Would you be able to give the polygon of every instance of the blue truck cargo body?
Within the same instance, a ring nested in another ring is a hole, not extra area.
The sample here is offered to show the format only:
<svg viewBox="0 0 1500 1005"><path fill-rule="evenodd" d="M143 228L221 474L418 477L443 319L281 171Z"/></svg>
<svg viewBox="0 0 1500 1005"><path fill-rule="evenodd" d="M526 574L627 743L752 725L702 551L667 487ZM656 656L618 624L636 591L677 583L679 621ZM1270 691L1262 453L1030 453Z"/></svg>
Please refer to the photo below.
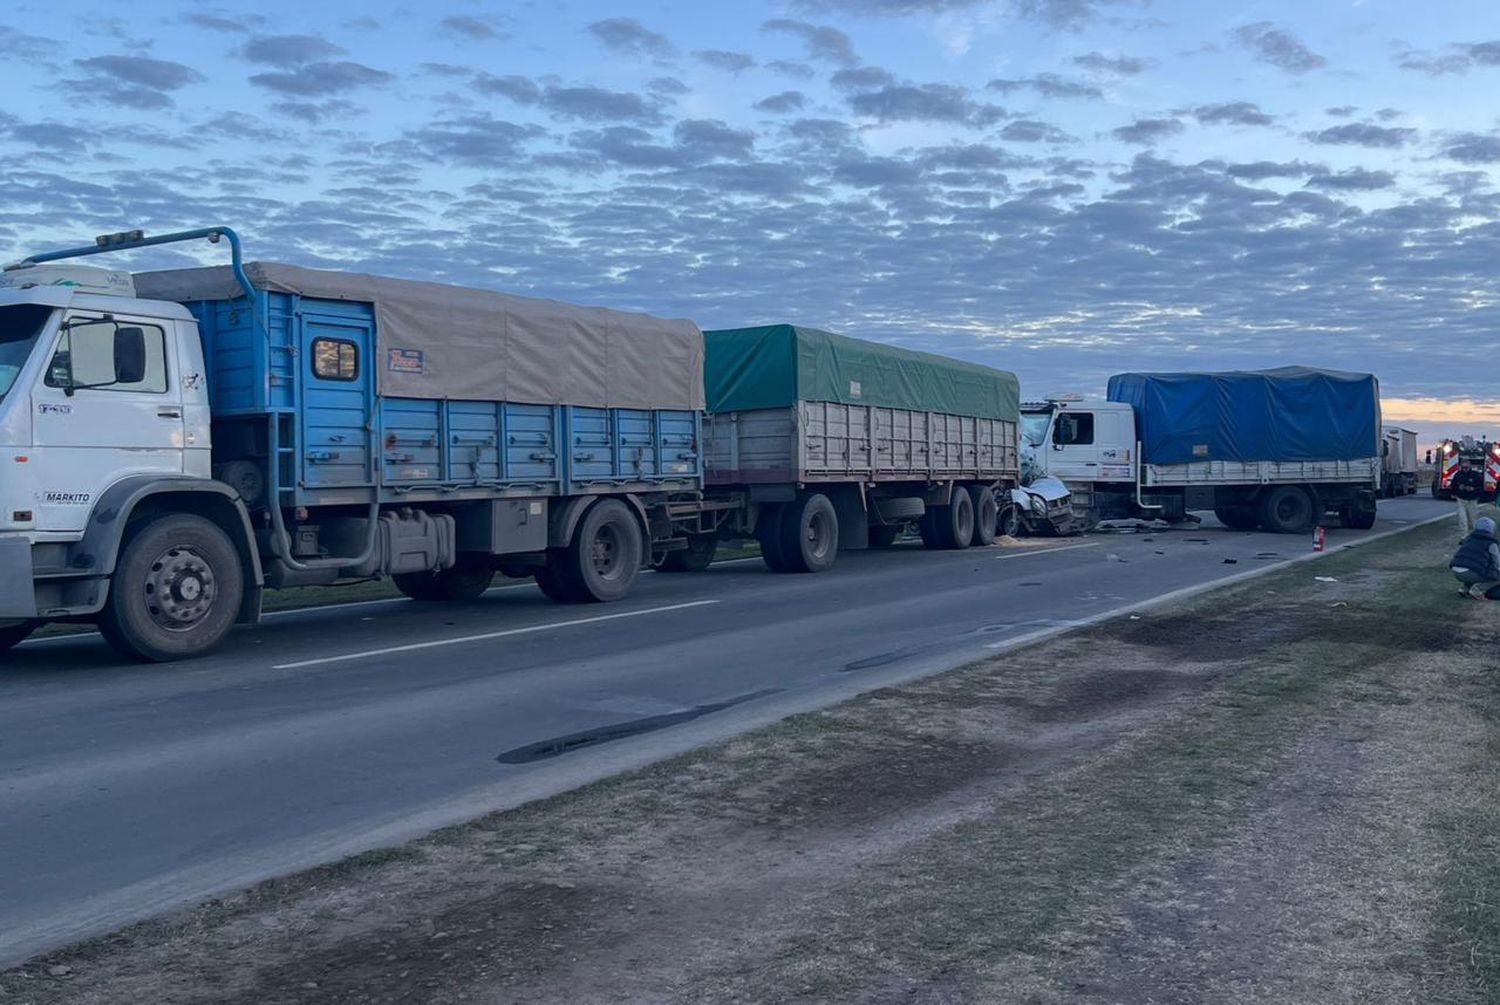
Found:
<svg viewBox="0 0 1500 1005"><path fill-rule="evenodd" d="M1373 375L1294 367L1214 373L1124 373L1109 378L1107 399L1132 405L1136 414L1143 461L1155 465L1193 464L1206 461L1259 462L1348 461L1379 457L1381 429L1378 382Z"/></svg>
<svg viewBox="0 0 1500 1005"><path fill-rule="evenodd" d="M275 480L285 505L308 506L365 501L374 490L385 504L438 494L571 495L636 487L688 492L702 487L701 414L695 410L584 407L578 405L384 396L378 390L375 362L384 358L373 305L358 301L315 299L257 289L257 310L252 312L245 298L185 302L201 326L215 421L269 417L277 459ZM325 379L313 371L315 341L351 345L355 365L347 379Z"/></svg>

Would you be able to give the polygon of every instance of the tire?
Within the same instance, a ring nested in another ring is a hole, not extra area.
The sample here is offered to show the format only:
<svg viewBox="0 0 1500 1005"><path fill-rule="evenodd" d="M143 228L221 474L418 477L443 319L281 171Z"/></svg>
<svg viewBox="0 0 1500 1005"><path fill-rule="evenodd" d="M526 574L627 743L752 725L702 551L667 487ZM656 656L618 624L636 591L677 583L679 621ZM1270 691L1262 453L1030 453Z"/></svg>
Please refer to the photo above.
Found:
<svg viewBox="0 0 1500 1005"><path fill-rule="evenodd" d="M1343 525L1350 529L1368 530L1373 528L1376 522L1378 512L1375 506L1364 507L1358 506L1341 508L1340 513Z"/></svg>
<svg viewBox="0 0 1500 1005"><path fill-rule="evenodd" d="M790 571L782 545L781 525L786 507L780 504L765 506L761 511L756 524L756 536L761 548L763 561L771 571L780 573Z"/></svg>
<svg viewBox="0 0 1500 1005"><path fill-rule="evenodd" d="M614 602L626 596L639 575L645 551L643 536L635 516L625 504L617 499L602 499L589 508L580 521L568 546L559 553L558 573L573 602L598 603Z"/></svg>
<svg viewBox="0 0 1500 1005"><path fill-rule="evenodd" d="M712 563L718 544L716 539L707 535L693 535L688 537L688 548L667 552L657 567L659 571L671 573L693 573L705 571Z"/></svg>
<svg viewBox="0 0 1500 1005"><path fill-rule="evenodd" d="M400 592L411 599L424 602L470 602L479 598L490 588L496 571L487 564L461 561L453 567L433 573L400 574L392 576L393 583Z"/></svg>
<svg viewBox="0 0 1500 1005"><path fill-rule="evenodd" d="M576 603L578 599L570 583L561 573L558 565L564 560L561 552L557 552L555 562L553 555L549 555L548 563L534 570L534 580L545 596L557 603Z"/></svg>
<svg viewBox="0 0 1500 1005"><path fill-rule="evenodd" d="M810 493L802 496L785 508L780 525L782 555L787 571L797 573L817 573L831 568L837 557L839 536L837 516L831 500L820 493Z"/></svg>
<svg viewBox="0 0 1500 1005"><path fill-rule="evenodd" d="M194 515L178 514L158 517L136 530L119 556L106 602L99 615L99 629L106 640L123 656L143 661L162 662L205 654L215 648L234 625L243 599L243 567L238 553L227 535L211 521Z"/></svg>
<svg viewBox="0 0 1500 1005"><path fill-rule="evenodd" d="M1000 508L997 518L997 531L999 535L1015 538L1021 536L1023 528L1020 511L1017 506L1011 503Z"/></svg>
<svg viewBox="0 0 1500 1005"><path fill-rule="evenodd" d="M924 515L922 532L923 542L929 549L956 550L969 547L974 534L974 509L973 502L968 492L960 488L955 488L949 505L933 507Z"/></svg>
<svg viewBox="0 0 1500 1005"><path fill-rule="evenodd" d="M1313 500L1307 491L1298 486L1281 486L1268 491L1260 503L1260 523L1267 530L1274 533L1303 533L1311 528L1317 516Z"/></svg>
<svg viewBox="0 0 1500 1005"><path fill-rule="evenodd" d="M871 525L868 530L868 541L870 549L887 549L893 547L902 529L900 525Z"/></svg>
<svg viewBox="0 0 1500 1005"><path fill-rule="evenodd" d="M32 634L43 623L38 620L24 620L0 628L0 653L6 652L13 648Z"/></svg>
<svg viewBox="0 0 1500 1005"><path fill-rule="evenodd" d="M974 514L974 526L970 543L974 546L988 546L994 543L998 535L998 505L994 493L989 486L973 485L968 488Z"/></svg>
<svg viewBox="0 0 1500 1005"><path fill-rule="evenodd" d="M1235 531L1255 531L1259 526L1259 518L1254 506L1242 505L1228 505L1226 506L1215 506L1213 511L1217 519L1228 529Z"/></svg>

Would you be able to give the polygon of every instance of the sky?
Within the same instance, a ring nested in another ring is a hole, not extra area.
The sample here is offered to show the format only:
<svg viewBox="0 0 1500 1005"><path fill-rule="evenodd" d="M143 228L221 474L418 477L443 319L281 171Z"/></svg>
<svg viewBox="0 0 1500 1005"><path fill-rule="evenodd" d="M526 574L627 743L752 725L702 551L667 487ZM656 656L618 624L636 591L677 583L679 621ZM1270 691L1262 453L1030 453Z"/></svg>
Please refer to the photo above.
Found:
<svg viewBox="0 0 1500 1005"><path fill-rule="evenodd" d="M1500 6L1483 0L1259 0L814 0L348 3L135 3L13 0L0 15L0 256L7 260L131 227L157 232L216 224L238 229L250 258L429 279L693 319L706 329L788 321L942 353L1018 372L1025 396L1100 392L1112 372L1312 365L1377 373L1388 419L1434 432L1500 432L1500 275L1500 105ZM134 269L218 261L208 246L141 253L121 263Z"/></svg>

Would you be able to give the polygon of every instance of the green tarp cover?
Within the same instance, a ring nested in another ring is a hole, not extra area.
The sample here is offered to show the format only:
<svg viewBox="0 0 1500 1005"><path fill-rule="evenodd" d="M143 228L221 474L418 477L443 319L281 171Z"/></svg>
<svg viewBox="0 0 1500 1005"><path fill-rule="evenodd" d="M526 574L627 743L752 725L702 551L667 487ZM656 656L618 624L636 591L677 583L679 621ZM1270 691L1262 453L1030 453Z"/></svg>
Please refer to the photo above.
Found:
<svg viewBox="0 0 1500 1005"><path fill-rule="evenodd" d="M980 365L791 325L705 331L705 375L707 410L712 413L788 407L799 400L841 402L1019 421L1019 382L1014 374Z"/></svg>

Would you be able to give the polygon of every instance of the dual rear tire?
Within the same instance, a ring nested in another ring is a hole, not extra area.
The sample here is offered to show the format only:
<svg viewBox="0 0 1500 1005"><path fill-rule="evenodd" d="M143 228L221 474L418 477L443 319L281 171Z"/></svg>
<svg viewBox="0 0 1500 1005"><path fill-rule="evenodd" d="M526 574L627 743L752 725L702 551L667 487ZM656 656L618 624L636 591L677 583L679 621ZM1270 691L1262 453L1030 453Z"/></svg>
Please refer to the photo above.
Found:
<svg viewBox="0 0 1500 1005"><path fill-rule="evenodd" d="M956 486L951 495L949 504L929 508L919 521L919 530L924 544L927 548L937 550L956 550L969 547L976 535L975 497L964 488ZM991 517L990 541L994 539L994 513Z"/></svg>
<svg viewBox="0 0 1500 1005"><path fill-rule="evenodd" d="M831 501L822 493L802 493L793 502L768 506L763 509L757 521L756 536L761 547L763 560L772 571L792 573L817 573L831 568L837 557L839 534L837 514Z"/></svg>
<svg viewBox="0 0 1500 1005"><path fill-rule="evenodd" d="M618 499L603 499L591 506L581 518L568 546L549 552L546 565L537 570L535 578L543 593L555 601L571 603L604 603L620 600L629 593L639 575L645 551L645 545L640 525L630 509Z"/></svg>

